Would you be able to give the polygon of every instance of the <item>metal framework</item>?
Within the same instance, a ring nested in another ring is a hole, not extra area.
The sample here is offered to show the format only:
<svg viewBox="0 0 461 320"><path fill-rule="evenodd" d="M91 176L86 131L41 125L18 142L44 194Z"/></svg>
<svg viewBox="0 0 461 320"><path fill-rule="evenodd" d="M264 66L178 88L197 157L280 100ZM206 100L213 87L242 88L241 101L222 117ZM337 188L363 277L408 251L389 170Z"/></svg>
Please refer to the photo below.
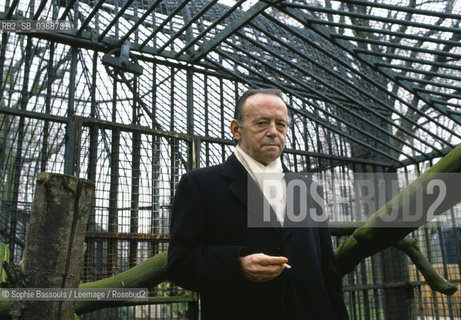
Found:
<svg viewBox="0 0 461 320"><path fill-rule="evenodd" d="M353 219L355 190L338 182L359 172L393 172L403 180L409 180L461 142L461 2L457 0L369 0L266 0L262 1L238 0L5 0L0 6L1 45L0 52L0 234L3 241L9 243L13 259L20 260L27 230L27 221L37 172L50 171L78 175L96 181L97 191L87 233L88 247L83 274L85 282L116 274L167 248L170 205L178 179L186 170L221 163L232 151L232 138L228 129L236 98L249 86L274 86L283 90L292 115L284 160L291 169L311 174L325 180L326 202L338 212L332 219ZM352 319L415 319L430 315L455 319L461 317L461 299L441 296L431 292L405 258L391 250L365 260L357 270L344 278L345 295ZM416 233L427 256L446 278L461 283L461 212L455 207L440 221ZM192 318L196 308L196 296L165 282L151 293L169 303L102 311L92 316L96 318ZM23 23L56 21L68 22L69 29L51 30L26 31ZM23 32L6 31L6 22L14 22ZM334 245L339 245L343 239L337 238Z"/></svg>

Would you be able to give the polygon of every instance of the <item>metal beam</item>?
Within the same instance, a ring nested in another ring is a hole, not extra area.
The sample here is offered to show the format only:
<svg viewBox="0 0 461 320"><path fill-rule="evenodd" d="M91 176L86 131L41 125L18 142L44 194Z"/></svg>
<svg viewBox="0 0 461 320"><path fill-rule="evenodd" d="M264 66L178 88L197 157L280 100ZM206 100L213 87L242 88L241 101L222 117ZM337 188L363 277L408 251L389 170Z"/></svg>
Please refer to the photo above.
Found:
<svg viewBox="0 0 461 320"><path fill-rule="evenodd" d="M74 5L76 1L77 0L69 0L69 2L68 2L64 11L62 14L60 19L58 20L66 20L67 15L70 11L71 9Z"/></svg>
<svg viewBox="0 0 461 320"><path fill-rule="evenodd" d="M235 4L220 17L206 28L198 35L184 47L174 56L178 57L185 52L203 37L211 30L220 23L224 20L244 2L247 0L238 0Z"/></svg>
<svg viewBox="0 0 461 320"><path fill-rule="evenodd" d="M432 160L435 158L442 157L446 155L451 151L454 149L450 147L449 148L445 148L440 150L437 152L431 152L426 154L422 156L416 156L414 157L416 161L416 162L411 161L407 159L402 161L401 166L401 167L405 167L409 165L416 164L425 161Z"/></svg>
<svg viewBox="0 0 461 320"><path fill-rule="evenodd" d="M99 0L99 1L93 9L91 13L87 16L85 20L82 24L80 28L77 32L77 35L80 35L90 22L91 20L96 14L101 6L104 4L105 0Z"/></svg>
<svg viewBox="0 0 461 320"><path fill-rule="evenodd" d="M456 14L436 11L412 8L413 7L406 7L377 2L366 1L360 0L336 0L338 1L351 4L355 4L372 7L398 11L410 13L414 13L420 15L425 15L439 17L457 19L459 19L459 14Z"/></svg>
<svg viewBox="0 0 461 320"><path fill-rule="evenodd" d="M160 23L145 40L139 47L140 51L141 50L146 46L149 41L157 35L157 33L161 31L163 27L175 17L188 3L188 1L183 1L179 6L175 8L173 12Z"/></svg>
<svg viewBox="0 0 461 320"><path fill-rule="evenodd" d="M456 41L444 39L432 38L418 35L385 29L375 28L368 26L358 25L338 22L313 18L309 18L308 21L313 24L326 25L332 26L340 28L344 28L366 32L381 34L403 38L417 40L442 44L458 45L460 44Z"/></svg>
<svg viewBox="0 0 461 320"><path fill-rule="evenodd" d="M220 33L213 38L214 39L209 40L202 46L192 55L191 60L193 63L201 59L220 44L226 39L244 26L255 17L265 10L269 7L280 2L282 0L268 0L264 1L259 1L249 9L236 20L230 24Z"/></svg>
<svg viewBox="0 0 461 320"><path fill-rule="evenodd" d="M130 6L134 0L127 0L124 5L115 16L111 21L104 31L98 36L98 41L101 41L111 28L119 19Z"/></svg>
<svg viewBox="0 0 461 320"><path fill-rule="evenodd" d="M405 61L415 63L427 65L439 67L446 69L449 69L461 71L461 65L449 64L442 62L435 61L424 59L414 58L406 56L403 56L395 54L388 54L390 53L372 51L364 49L356 49L355 52L370 55L381 57L385 57L385 58ZM415 81L418 81L419 79L414 78Z"/></svg>
<svg viewBox="0 0 461 320"><path fill-rule="evenodd" d="M5 16L5 20L7 20L11 19L12 16L15 9L19 3L19 0L13 0L13 1L10 6Z"/></svg>
<svg viewBox="0 0 461 320"><path fill-rule="evenodd" d="M98 42L81 36L77 36L73 33L68 32L64 33L53 32L43 33L34 32L26 34L31 37L48 40L59 43L68 45L73 47L77 47L81 49L88 49L103 52L108 52L110 49L110 45L107 43Z"/></svg>
<svg viewBox="0 0 461 320"><path fill-rule="evenodd" d="M449 79L459 81L461 81L461 77L455 75L430 71L422 70L418 68L406 67L408 66L379 62L375 62L375 66L379 67L383 67L389 69L395 69L408 71L412 73L420 74L429 75L440 78ZM400 76L397 72L395 77L396 79L400 77Z"/></svg>
<svg viewBox="0 0 461 320"><path fill-rule="evenodd" d="M35 20L37 20L39 17L45 6L48 1L46 0L41 0L41 1L39 5L39 6L34 14L32 19Z"/></svg>
<svg viewBox="0 0 461 320"><path fill-rule="evenodd" d="M404 45L396 43L389 41L378 40L374 39L362 38L346 35L336 34L331 33L330 36L334 38L350 41L353 41L378 45L406 50L413 51L441 56L450 57L456 59L461 59L461 54L446 52L441 50L437 50L422 48L418 48L414 46L408 45ZM460 46L460 43L457 43L456 46ZM367 50L362 50L362 52L367 52Z"/></svg>
<svg viewBox="0 0 461 320"><path fill-rule="evenodd" d="M406 80L419 83L423 83L427 85L430 85L434 87L446 88L447 89L459 90L460 88L459 86L455 85L448 84L440 82L436 82L428 80L421 79L409 77L407 76L398 76L399 79ZM461 108L461 104L456 106L460 106Z"/></svg>
<svg viewBox="0 0 461 320"><path fill-rule="evenodd" d="M138 29L139 25L141 25L145 20L152 12L152 11L156 9L162 0L155 0L153 4L151 6L143 15L143 16L138 19L138 20L122 38L121 40L120 40L118 45L121 46L129 37L134 31Z"/></svg>
<svg viewBox="0 0 461 320"><path fill-rule="evenodd" d="M159 48L156 50L157 54L160 53L169 45L183 33L196 21L201 17L203 16L205 12L209 10L212 6L218 2L220 0L212 0L209 4L204 7L193 17L186 23L184 25L181 29L176 32L174 36L173 36L167 41Z"/></svg>
<svg viewBox="0 0 461 320"><path fill-rule="evenodd" d="M64 124L68 122L68 118L66 117L58 116L50 114L46 114L39 112L25 110L21 109L6 107L0 107L0 113L3 114L11 115L12 116L23 117L40 120L56 122L59 123Z"/></svg>
<svg viewBox="0 0 461 320"><path fill-rule="evenodd" d="M423 88L424 87L415 87L415 90L420 91L418 92L428 93L428 94L440 96L445 97L452 99L456 99L461 100L461 96L460 94L450 93L441 92ZM432 101L434 100L432 99L431 99ZM459 88L458 89L459 91ZM461 108L461 105L460 106Z"/></svg>
<svg viewBox="0 0 461 320"><path fill-rule="evenodd" d="M411 21L384 17L365 14L354 12L345 11L334 9L303 4L287 2L283 2L280 6L281 8L290 9L294 9L298 10L303 9L311 11L315 11L329 14L333 14L363 19L366 20L371 20L390 23L403 25L432 30L447 32L459 32L459 28L448 27ZM460 18L454 15L455 20Z"/></svg>

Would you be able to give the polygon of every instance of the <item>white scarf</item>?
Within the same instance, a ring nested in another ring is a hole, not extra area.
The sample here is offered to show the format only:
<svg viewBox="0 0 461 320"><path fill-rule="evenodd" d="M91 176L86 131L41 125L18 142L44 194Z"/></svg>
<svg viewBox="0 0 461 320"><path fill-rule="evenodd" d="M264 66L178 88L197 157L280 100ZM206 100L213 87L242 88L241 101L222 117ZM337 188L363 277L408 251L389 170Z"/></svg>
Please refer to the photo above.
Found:
<svg viewBox="0 0 461 320"><path fill-rule="evenodd" d="M286 208L286 182L281 161L279 157L271 162L266 166L252 158L252 157L245 152L237 145L234 152L237 158L256 182L262 191L266 199L274 210L281 225L283 225ZM271 182L270 184L264 184L265 179L270 178ZM273 193L277 191L277 195ZM275 185L279 188L274 188Z"/></svg>

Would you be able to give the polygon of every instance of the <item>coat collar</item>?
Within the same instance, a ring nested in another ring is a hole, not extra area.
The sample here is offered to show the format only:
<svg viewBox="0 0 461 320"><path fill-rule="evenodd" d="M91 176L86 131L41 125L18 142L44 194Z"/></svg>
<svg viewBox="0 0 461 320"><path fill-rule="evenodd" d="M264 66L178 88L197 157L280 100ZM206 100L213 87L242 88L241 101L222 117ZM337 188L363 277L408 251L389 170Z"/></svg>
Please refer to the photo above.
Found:
<svg viewBox="0 0 461 320"><path fill-rule="evenodd" d="M248 187L247 183L248 175L246 170L234 154L232 154L223 164L223 176L230 181L230 189L239 200L247 207L248 201L247 193Z"/></svg>

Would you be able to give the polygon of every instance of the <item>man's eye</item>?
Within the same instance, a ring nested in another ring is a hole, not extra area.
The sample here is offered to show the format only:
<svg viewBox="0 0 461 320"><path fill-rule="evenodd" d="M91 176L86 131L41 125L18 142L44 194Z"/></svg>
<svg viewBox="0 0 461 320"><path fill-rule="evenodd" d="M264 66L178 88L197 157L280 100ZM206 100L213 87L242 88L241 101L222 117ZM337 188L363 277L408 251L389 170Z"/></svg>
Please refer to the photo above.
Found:
<svg viewBox="0 0 461 320"><path fill-rule="evenodd" d="M279 123L277 124L280 128L281 127L285 128L286 126L286 124L284 123Z"/></svg>

